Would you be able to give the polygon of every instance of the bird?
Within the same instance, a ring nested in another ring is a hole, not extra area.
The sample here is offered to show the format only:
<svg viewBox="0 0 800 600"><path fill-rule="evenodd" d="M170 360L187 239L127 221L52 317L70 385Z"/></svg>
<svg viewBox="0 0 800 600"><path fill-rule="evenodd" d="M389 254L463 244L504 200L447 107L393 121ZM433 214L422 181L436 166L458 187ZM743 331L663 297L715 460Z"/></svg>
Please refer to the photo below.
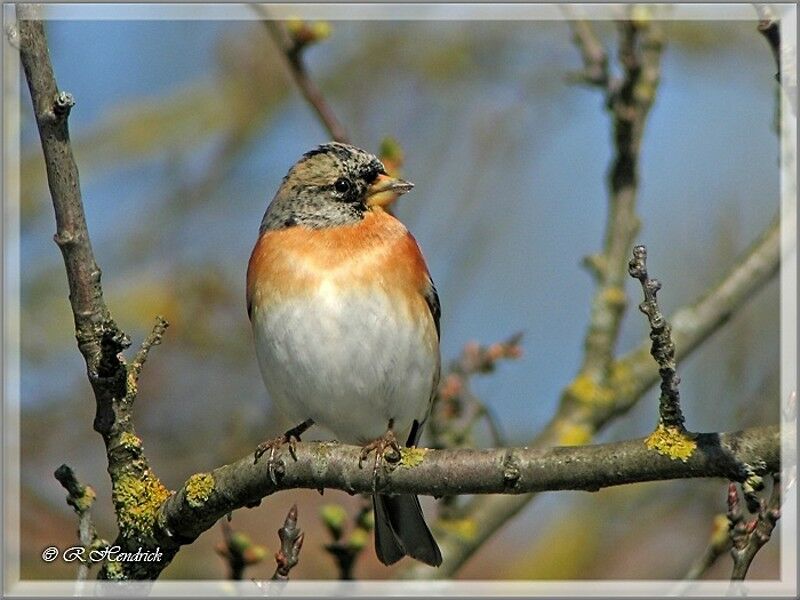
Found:
<svg viewBox="0 0 800 600"><path fill-rule="evenodd" d="M257 447L256 458L270 449L270 464L276 449L287 442L291 453L295 441L313 424L328 430L340 442L362 445L359 466L372 450L376 453L373 477L377 478L378 461L387 449L400 453L399 439L409 448L418 445L440 377L440 300L418 243L406 227L385 208L399 196L411 190L414 184L388 174L384 165L375 155L349 144L330 141L305 153L289 170L265 212L248 265L246 294L257 359L267 392L278 409L297 426ZM389 566L407 555L431 566L439 566L443 558L415 495L373 493L375 548L378 559Z"/></svg>

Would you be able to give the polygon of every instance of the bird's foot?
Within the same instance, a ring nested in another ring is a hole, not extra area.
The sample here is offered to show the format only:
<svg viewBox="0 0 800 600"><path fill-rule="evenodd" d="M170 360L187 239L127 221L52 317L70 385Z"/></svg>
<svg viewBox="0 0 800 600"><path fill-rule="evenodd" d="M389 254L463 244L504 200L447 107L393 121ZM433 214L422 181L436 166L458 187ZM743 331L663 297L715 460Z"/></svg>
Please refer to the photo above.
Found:
<svg viewBox="0 0 800 600"><path fill-rule="evenodd" d="M258 445L254 453L254 465L269 450L268 467L268 473L273 484L277 486L277 480L275 472L275 452L284 445L288 445L290 455L296 460L296 443L301 441L300 437L307 429L313 425L313 419L307 419L306 421L287 431L282 435L272 439L263 442Z"/></svg>
<svg viewBox="0 0 800 600"><path fill-rule="evenodd" d="M364 461L373 450L375 453L375 459L373 469L373 490L376 490L377 486L378 470L381 460L384 456L387 449L391 449L395 456L399 459L400 455L400 449L393 431L393 420L390 420L387 431L382 436L363 446L359 457L359 468L362 468Z"/></svg>

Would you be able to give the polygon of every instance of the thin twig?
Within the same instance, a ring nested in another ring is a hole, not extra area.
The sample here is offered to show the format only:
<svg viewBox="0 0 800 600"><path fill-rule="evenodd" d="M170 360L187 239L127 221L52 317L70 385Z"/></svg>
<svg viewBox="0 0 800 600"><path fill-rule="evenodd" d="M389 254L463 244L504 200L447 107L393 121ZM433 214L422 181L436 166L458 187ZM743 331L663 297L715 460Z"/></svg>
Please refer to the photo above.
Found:
<svg viewBox="0 0 800 600"><path fill-rule="evenodd" d="M108 546L108 542L101 538L98 534L91 518L91 507L96 497L96 493L92 487L80 483L77 479L73 469L63 463L55 472L54 476L68 492L67 502L79 517L79 539L83 547L88 551ZM87 560L79 563L77 581L83 581L87 579L91 561Z"/></svg>
<svg viewBox="0 0 800 600"><path fill-rule="evenodd" d="M264 24L281 52L284 56L292 76L302 95L315 112L333 140L349 144L349 138L343 125L336 116L321 90L309 75L304 61L303 54L310 42L316 41L313 35L303 35L291 36L282 23L271 18L267 9L260 5L252 5L264 20Z"/></svg>
<svg viewBox="0 0 800 600"><path fill-rule="evenodd" d="M769 540L776 524L781 514L781 486L779 472L772 473L773 483L772 491L768 502L761 498L756 516L749 520L745 519L736 484L731 482L728 489L728 516L732 546L731 551L734 564L731 577L731 581L740 581L745 579L749 568L756 554Z"/></svg>
<svg viewBox="0 0 800 600"><path fill-rule="evenodd" d="M470 382L473 375L493 373L500 361L518 359L522 354L521 342L523 333L519 332L511 336L507 340L487 345L480 345L474 342L467 343L459 357L451 361L441 379L432 411L429 427L431 438L431 446L439 448L447 448L468 445L472 430L479 420L485 421L495 447L505 446L505 441L500 424L491 410L471 389Z"/></svg>
<svg viewBox="0 0 800 600"><path fill-rule="evenodd" d="M291 507L287 515L284 524L278 531L281 544L280 548L275 556L276 562L276 569L272 579L274 581L287 581L289 578L289 572L299 563L299 556L304 540L304 533L297 526L298 513L296 504Z"/></svg>
<svg viewBox="0 0 800 600"><path fill-rule="evenodd" d="M642 287L644 300L639 306L639 310L648 317L651 330L650 337L652 341L651 354L658 365L661 379L661 394L659 402L659 423L664 427L676 429L681 432L685 432L684 419L680 406L679 378L676 373L675 350L670 325L661 312L657 300L657 293L662 286L658 280L649 278L647 267L647 251L645 246L640 245L633 248L633 256L629 263L629 272L632 277L638 279Z"/></svg>
<svg viewBox="0 0 800 600"><path fill-rule="evenodd" d="M145 339L131 364L131 367L137 377L140 374L150 351L153 346L161 344L165 331L169 327L169 323L162 315L156 316L156 321L150 333Z"/></svg>
<svg viewBox="0 0 800 600"><path fill-rule="evenodd" d="M568 23L572 31L574 43L581 53L584 69L579 75L580 80L588 84L606 89L610 82L607 53L597 37L592 26L588 21L579 18L572 6L562 5L562 10L568 18Z"/></svg>

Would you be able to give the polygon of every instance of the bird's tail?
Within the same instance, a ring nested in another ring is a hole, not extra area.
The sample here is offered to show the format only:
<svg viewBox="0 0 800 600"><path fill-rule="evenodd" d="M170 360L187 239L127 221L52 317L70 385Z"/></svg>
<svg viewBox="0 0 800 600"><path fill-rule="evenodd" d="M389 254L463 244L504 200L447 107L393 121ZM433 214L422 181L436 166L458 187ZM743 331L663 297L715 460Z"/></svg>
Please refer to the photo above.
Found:
<svg viewBox="0 0 800 600"><path fill-rule="evenodd" d="M395 563L404 556L408 555L431 566L439 566L442 561L441 552L426 523L417 497L413 495L401 495L391 496L379 494L373 496L373 501L375 520L375 542L376 554L382 563L388 565Z"/></svg>

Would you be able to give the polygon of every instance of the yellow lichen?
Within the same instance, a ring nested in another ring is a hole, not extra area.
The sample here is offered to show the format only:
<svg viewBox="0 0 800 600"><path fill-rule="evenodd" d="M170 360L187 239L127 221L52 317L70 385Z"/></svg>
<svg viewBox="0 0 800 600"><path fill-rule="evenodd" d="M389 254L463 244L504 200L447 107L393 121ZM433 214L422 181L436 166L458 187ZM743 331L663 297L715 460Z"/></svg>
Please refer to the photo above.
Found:
<svg viewBox="0 0 800 600"><path fill-rule="evenodd" d="M208 473L198 473L191 476L187 482L185 487L186 491L185 495L188 505L194 508L199 508L207 501L211 493L214 489L215 481L212 475Z"/></svg>
<svg viewBox="0 0 800 600"><path fill-rule="evenodd" d="M660 454L668 457L673 460L679 459L685 463L691 457L697 445L691 434L674 427L667 427L660 423L655 430L645 441L646 447L655 450Z"/></svg>
<svg viewBox="0 0 800 600"><path fill-rule="evenodd" d="M590 376L583 374L576 377L568 387L566 394L581 404L594 405L608 405L613 403L614 399L614 393L611 388L598 385Z"/></svg>
<svg viewBox="0 0 800 600"><path fill-rule="evenodd" d="M422 463L427 452L427 448L421 448L410 447L406 448L401 448L400 453L401 457L399 463L400 466L407 468L414 468Z"/></svg>
<svg viewBox="0 0 800 600"><path fill-rule="evenodd" d="M120 562L112 560L107 560L103 567L105 571L105 575L108 580L121 580L125 579L125 575L122 564Z"/></svg>
<svg viewBox="0 0 800 600"><path fill-rule="evenodd" d="M126 379L127 383L127 391L126 395L130 398L135 397L138 392L137 374L133 368L129 368L128 370Z"/></svg>
<svg viewBox="0 0 800 600"><path fill-rule="evenodd" d="M477 533L477 525L473 519L465 518L460 519L452 519L442 520L436 525L441 529L457 536L466 541L470 541L474 539Z"/></svg>
<svg viewBox="0 0 800 600"><path fill-rule="evenodd" d="M317 457L325 459L330 455L332 450L336 445L336 444L329 442L323 442L317 444L314 450L314 453Z"/></svg>
<svg viewBox="0 0 800 600"><path fill-rule="evenodd" d="M96 493L92 487L87 485L84 489L82 496L70 498L75 508L79 513L83 513L90 509L96 497Z"/></svg>
<svg viewBox="0 0 800 600"><path fill-rule="evenodd" d="M159 508L170 495L170 491L154 476L148 470L142 475L124 474L116 478L113 485L112 497L116 512L120 530L125 537L152 535L152 530Z"/></svg>
<svg viewBox="0 0 800 600"><path fill-rule="evenodd" d="M577 424L565 420L561 420L556 423L556 427L558 438L558 445L565 446L577 446L586 444L591 440L592 432L590 428L584 424Z"/></svg>
<svg viewBox="0 0 800 600"><path fill-rule="evenodd" d="M120 445L129 450L140 450L142 447L142 443L140 439L135 435L129 432L123 432L120 436Z"/></svg>

